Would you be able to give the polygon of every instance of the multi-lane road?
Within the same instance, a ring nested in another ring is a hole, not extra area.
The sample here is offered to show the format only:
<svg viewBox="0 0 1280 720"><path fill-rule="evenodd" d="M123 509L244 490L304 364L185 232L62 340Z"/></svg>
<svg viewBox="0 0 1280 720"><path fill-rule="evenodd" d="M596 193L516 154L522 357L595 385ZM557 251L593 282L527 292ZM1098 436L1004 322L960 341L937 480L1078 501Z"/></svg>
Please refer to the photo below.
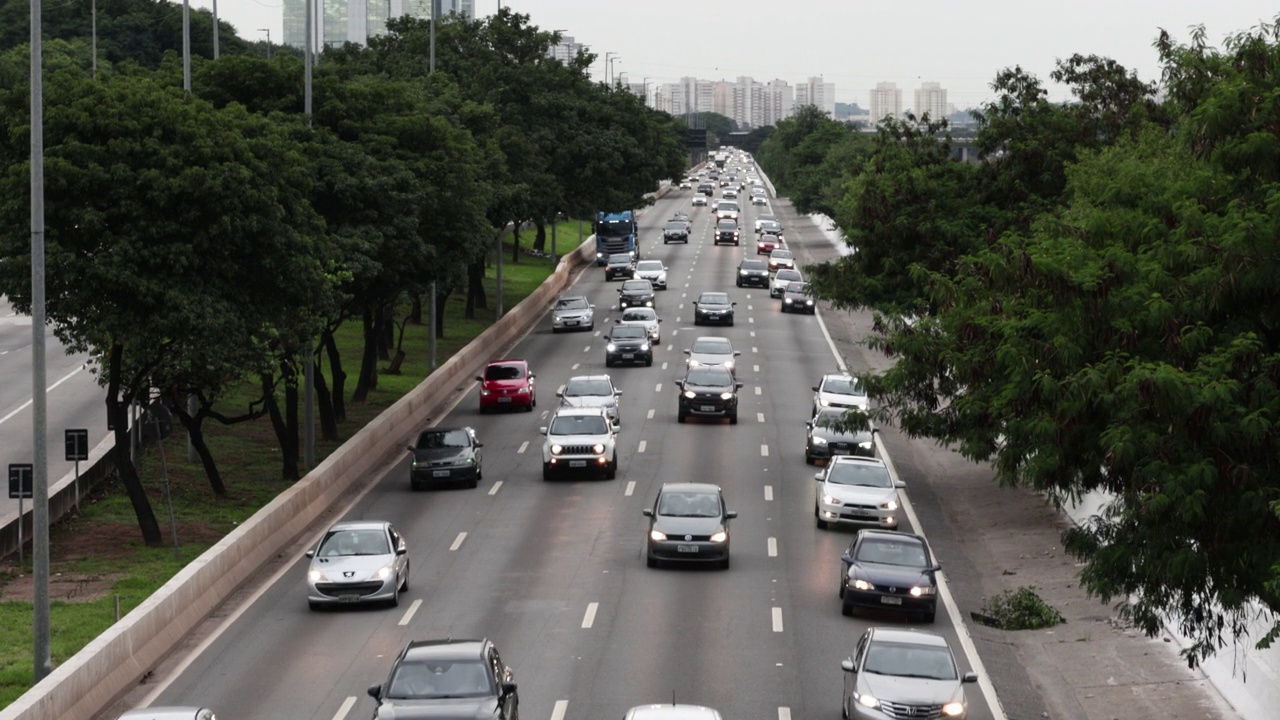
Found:
<svg viewBox="0 0 1280 720"><path fill-rule="evenodd" d="M484 444L484 480L478 489L412 493L404 464L398 464L344 511L346 517L388 519L407 537L412 561L410 588L398 607L315 613L307 609L301 548L217 621L128 701L161 704L206 704L228 718L340 720L372 714L366 687L382 682L396 653L411 639L488 636L517 674L521 715L527 720L621 717L631 705L675 700L712 706L731 719L839 718L843 660L863 629L873 624L919 627L896 615L842 617L837 596L839 557L853 533L816 530L813 517L814 469L803 461L804 424L818 377L839 367L830 342L815 316L782 314L766 290L734 288L736 265L744 255L754 257L753 221L759 209L744 203L743 246L712 246L710 208L690 208L690 190L662 199L641 218L644 258L663 260L669 268L669 290L657 294L663 332L653 367L605 369L602 314L616 317L616 284L589 267L575 287L597 306L596 333L552 334L545 320L507 355L529 359L537 375L541 402L536 412L480 416L473 390L444 422L474 426ZM539 430L555 407L554 391L574 375L606 372L623 391L618 479L542 482ZM641 514L663 482L698 481L719 483L738 518L732 525L732 570L647 568L643 556L646 521ZM741 422L676 422L676 388L687 347L700 335L726 335L740 351ZM691 301L703 290L728 290L738 303L735 327L694 328ZM690 211L695 223L690 245L661 245L661 224L677 210ZM976 668L947 611L929 628L949 637L964 671ZM971 719L997 718L980 686L968 686ZM809 222L784 215L787 225Z"/></svg>

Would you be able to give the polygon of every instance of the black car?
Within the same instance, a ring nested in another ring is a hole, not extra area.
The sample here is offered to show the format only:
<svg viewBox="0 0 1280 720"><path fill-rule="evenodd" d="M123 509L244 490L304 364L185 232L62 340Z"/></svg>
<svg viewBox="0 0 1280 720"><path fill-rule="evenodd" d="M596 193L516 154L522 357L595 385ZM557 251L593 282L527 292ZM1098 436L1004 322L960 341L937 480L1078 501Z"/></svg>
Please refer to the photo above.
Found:
<svg viewBox="0 0 1280 720"><path fill-rule="evenodd" d="M635 260L630 253L615 253L608 256L605 268L606 281L621 277L630 278L634 276L635 264Z"/></svg>
<svg viewBox="0 0 1280 720"><path fill-rule="evenodd" d="M734 308L737 304L732 302L727 293L719 292L703 292L693 303L695 310L694 325L711 324L722 324L732 326L734 322Z"/></svg>
<svg viewBox="0 0 1280 720"><path fill-rule="evenodd" d="M368 687L368 693L378 704L373 719L392 718L399 720L453 720L457 718L485 718L489 720L515 720L518 716L518 694L512 671L501 659L493 643L486 639L472 640L446 639L410 642L398 656L385 683Z"/></svg>
<svg viewBox="0 0 1280 720"><path fill-rule="evenodd" d="M782 312L794 312L815 314L815 302L809 291L809 284L805 282L793 282L788 284L783 294L781 308Z"/></svg>
<svg viewBox="0 0 1280 720"><path fill-rule="evenodd" d="M714 562L723 570L730 567L730 542L728 521L738 516L736 512L727 510L720 487L704 483L667 483L662 486L652 507L642 510L643 515L650 518L647 542L646 563L648 567L657 567L661 561Z"/></svg>
<svg viewBox="0 0 1280 720"><path fill-rule="evenodd" d="M709 183L703 183L698 186L697 192L706 196L711 197L714 193L714 186Z"/></svg>
<svg viewBox="0 0 1280 720"><path fill-rule="evenodd" d="M681 221L673 220L667 222L663 231L663 243L668 244L672 242L681 242L688 245L689 239L689 227L687 221Z"/></svg>
<svg viewBox="0 0 1280 720"><path fill-rule="evenodd" d="M821 408L816 416L806 423L807 433L805 455L806 464L814 464L815 460L844 455L875 457L874 436L876 431L868 422L856 427L842 427L845 408Z"/></svg>
<svg viewBox="0 0 1280 720"><path fill-rule="evenodd" d="M763 260L744 259L739 263L736 281L737 287L755 286L764 288L770 285L770 277L767 265Z"/></svg>
<svg viewBox="0 0 1280 720"><path fill-rule="evenodd" d="M415 444L407 448L412 455L410 463L410 488L415 491L431 485L440 484L462 483L474 489L482 478L481 457L480 449L484 445L477 440L474 429L467 427L442 428L427 428L421 432Z"/></svg>
<svg viewBox="0 0 1280 720"><path fill-rule="evenodd" d="M742 383L736 381L732 372L725 367L689 367L684 377L676 382L681 391L678 397L678 422L684 423L688 417L727 417L732 425L738 423L738 390L742 387Z"/></svg>
<svg viewBox="0 0 1280 720"><path fill-rule="evenodd" d="M641 363L651 367L653 360L653 353L647 329L641 325L617 325L603 338L607 341L605 363L607 368L619 363Z"/></svg>
<svg viewBox="0 0 1280 720"><path fill-rule="evenodd" d="M655 297L655 291L652 283L645 279L632 279L624 281L618 292L619 296L619 309L625 309L633 307L654 307Z"/></svg>
<svg viewBox="0 0 1280 720"><path fill-rule="evenodd" d="M716 225L714 239L714 244L729 243L736 245L740 245L740 232L736 221L729 219L721 219Z"/></svg>
<svg viewBox="0 0 1280 720"><path fill-rule="evenodd" d="M855 607L869 607L918 613L924 622L934 623L937 603L937 587L935 573L941 569L924 538L916 534L893 531L867 529L859 531L842 557L839 594L842 600L842 614L851 616Z"/></svg>

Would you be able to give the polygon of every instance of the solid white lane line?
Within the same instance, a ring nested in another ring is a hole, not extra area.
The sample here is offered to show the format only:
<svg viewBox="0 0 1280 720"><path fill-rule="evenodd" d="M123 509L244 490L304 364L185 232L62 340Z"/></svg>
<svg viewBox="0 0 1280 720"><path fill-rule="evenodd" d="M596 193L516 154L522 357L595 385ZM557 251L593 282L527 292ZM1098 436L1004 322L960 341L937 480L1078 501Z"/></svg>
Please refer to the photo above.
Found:
<svg viewBox="0 0 1280 720"><path fill-rule="evenodd" d="M765 422L765 418L763 413L757 413L758 422L763 423Z"/></svg>
<svg viewBox="0 0 1280 720"><path fill-rule="evenodd" d="M84 367L78 367L46 388L46 392L50 392L81 371ZM21 405L0 419L0 425L28 407L32 405L33 400L27 400Z"/></svg>
<svg viewBox="0 0 1280 720"><path fill-rule="evenodd" d="M769 537L767 541L767 551L769 557L777 557L778 552L777 547L777 541L775 537Z"/></svg>
<svg viewBox="0 0 1280 720"><path fill-rule="evenodd" d="M636 481L628 481L624 491L624 496L627 497L632 496L634 492L636 484Z"/></svg>
<svg viewBox="0 0 1280 720"><path fill-rule="evenodd" d="M404 626L408 625L414 615L422 604L422 599L417 599L412 603L398 623L399 626Z"/></svg>
<svg viewBox="0 0 1280 720"><path fill-rule="evenodd" d="M557 700L553 708L550 720L564 720L567 710L568 700Z"/></svg>
<svg viewBox="0 0 1280 720"><path fill-rule="evenodd" d="M449 549L451 551L455 551L459 549L467 536L467 532L463 531L465 532L460 532L454 541L451 545Z"/></svg>
<svg viewBox="0 0 1280 720"><path fill-rule="evenodd" d="M778 720L792 720L791 712L789 707L778 707Z"/></svg>
<svg viewBox="0 0 1280 720"><path fill-rule="evenodd" d="M344 720L357 701L357 697L353 696L348 696L344 701L332 718L332 720Z"/></svg>
<svg viewBox="0 0 1280 720"><path fill-rule="evenodd" d="M523 454L527 449L529 445L529 441L524 441L519 447L516 454Z"/></svg>
<svg viewBox="0 0 1280 720"><path fill-rule="evenodd" d="M764 497L766 501L773 501L773 489L771 485L764 485Z"/></svg>
<svg viewBox="0 0 1280 720"><path fill-rule="evenodd" d="M592 602L588 604L581 626L584 629L590 629L593 625L598 608L598 602Z"/></svg>
<svg viewBox="0 0 1280 720"><path fill-rule="evenodd" d="M647 413L647 419L653 419L655 415L655 409L650 409Z"/></svg>
<svg viewBox="0 0 1280 720"><path fill-rule="evenodd" d="M489 490L488 495L492 496L497 494L504 482L500 480L495 482L491 489Z"/></svg>
<svg viewBox="0 0 1280 720"><path fill-rule="evenodd" d="M647 445L647 441L641 440L638 445L637 452L640 453L644 453Z"/></svg>
<svg viewBox="0 0 1280 720"><path fill-rule="evenodd" d="M769 457L769 449L767 444L762 444L760 447L762 457Z"/></svg>
<svg viewBox="0 0 1280 720"><path fill-rule="evenodd" d="M772 631L778 633L783 632L783 624L782 609L779 607L772 607Z"/></svg>

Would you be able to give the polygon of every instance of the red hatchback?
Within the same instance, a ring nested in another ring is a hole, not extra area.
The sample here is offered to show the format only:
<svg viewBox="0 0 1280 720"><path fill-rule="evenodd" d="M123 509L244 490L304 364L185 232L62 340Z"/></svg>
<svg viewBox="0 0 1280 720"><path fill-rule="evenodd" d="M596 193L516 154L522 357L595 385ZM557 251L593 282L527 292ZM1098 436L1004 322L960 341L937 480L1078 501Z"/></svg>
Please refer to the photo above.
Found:
<svg viewBox="0 0 1280 720"><path fill-rule="evenodd" d="M777 235L767 234L762 234L757 241L757 255L766 254L766 255L771 253L780 246L780 239Z"/></svg>
<svg viewBox="0 0 1280 720"><path fill-rule="evenodd" d="M486 366L483 375L476 378L480 383L479 408L482 413L498 408L507 408L518 407L530 412L536 405L535 375L530 371L527 361L519 359L512 359L489 362Z"/></svg>

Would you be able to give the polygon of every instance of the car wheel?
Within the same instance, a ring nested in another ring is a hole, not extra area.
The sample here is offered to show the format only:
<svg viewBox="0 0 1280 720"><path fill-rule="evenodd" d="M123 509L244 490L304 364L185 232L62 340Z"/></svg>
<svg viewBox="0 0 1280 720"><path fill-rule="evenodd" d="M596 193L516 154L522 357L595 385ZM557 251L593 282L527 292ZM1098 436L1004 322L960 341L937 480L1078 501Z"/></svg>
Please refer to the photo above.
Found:
<svg viewBox="0 0 1280 720"><path fill-rule="evenodd" d="M842 580L839 584L838 597L842 600L844 599L846 591L846 585L842 578Z"/></svg>
<svg viewBox="0 0 1280 720"><path fill-rule="evenodd" d="M806 452L805 457L805 461L807 465L815 465L815 457Z"/></svg>
<svg viewBox="0 0 1280 720"><path fill-rule="evenodd" d="M921 614L922 620L924 623L931 624L935 623L936 617L936 608Z"/></svg>
<svg viewBox="0 0 1280 720"><path fill-rule="evenodd" d="M677 418L678 423L684 424L686 422L687 416L683 413L678 413Z"/></svg>
<svg viewBox="0 0 1280 720"><path fill-rule="evenodd" d="M554 478L550 469L544 465L542 474L544 482L550 481Z"/></svg>
<svg viewBox="0 0 1280 720"><path fill-rule="evenodd" d="M734 322L731 318L727 323L728 326L733 326L734 324Z"/></svg>
<svg viewBox="0 0 1280 720"><path fill-rule="evenodd" d="M323 608L319 603L312 601L308 601L308 606L309 610L314 611L319 611Z"/></svg>
<svg viewBox="0 0 1280 720"><path fill-rule="evenodd" d="M820 516L816 518L815 523L817 528L825 530L829 528L829 524L827 520L823 520Z"/></svg>
<svg viewBox="0 0 1280 720"><path fill-rule="evenodd" d="M484 405L480 405L479 408L479 413L482 415L486 414L489 410Z"/></svg>
<svg viewBox="0 0 1280 720"><path fill-rule="evenodd" d="M736 287L740 288L743 286L741 282L740 281L735 283L736 285Z"/></svg>
<svg viewBox="0 0 1280 720"><path fill-rule="evenodd" d="M647 567L652 568L658 567L658 560L651 555L647 554L646 557L646 563Z"/></svg>
<svg viewBox="0 0 1280 720"><path fill-rule="evenodd" d="M720 569L724 570L728 570L730 567L730 558L727 556L721 560L719 564Z"/></svg>
<svg viewBox="0 0 1280 720"><path fill-rule="evenodd" d="M404 574L400 587L400 591L409 591L409 581L410 565L406 563Z"/></svg>
<svg viewBox="0 0 1280 720"><path fill-rule="evenodd" d="M650 357L646 359L645 363L646 367L651 367L653 363L653 359L654 358Z"/></svg>
<svg viewBox="0 0 1280 720"><path fill-rule="evenodd" d="M615 454L612 460L607 467L605 475L606 479L611 480L616 479L617 471L617 459Z"/></svg>
<svg viewBox="0 0 1280 720"><path fill-rule="evenodd" d="M854 614L854 610L852 604L846 602L842 602L841 609L842 615L846 617L852 617Z"/></svg>
<svg viewBox="0 0 1280 720"><path fill-rule="evenodd" d="M399 602L400 588L398 584L397 585L390 600L388 602L389 606L394 608L399 606Z"/></svg>
<svg viewBox="0 0 1280 720"><path fill-rule="evenodd" d="M847 702L846 700L842 700L842 705L841 712L843 720L849 720L850 717Z"/></svg>
<svg viewBox="0 0 1280 720"><path fill-rule="evenodd" d="M728 416L731 425L735 425L738 424L738 416L736 412Z"/></svg>
<svg viewBox="0 0 1280 720"><path fill-rule="evenodd" d="M613 363L607 356L606 359L605 364L607 368L612 367L613 367Z"/></svg>
<svg viewBox="0 0 1280 720"><path fill-rule="evenodd" d="M411 491L415 492L421 490L421 484L415 480L411 480L410 487L411 485Z"/></svg>
<svg viewBox="0 0 1280 720"><path fill-rule="evenodd" d="M552 330L553 334L557 334L561 332L562 331L558 328L554 327L553 328Z"/></svg>
<svg viewBox="0 0 1280 720"><path fill-rule="evenodd" d="M477 488L480 480L478 473L470 479L467 484L467 488L473 489Z"/></svg>

